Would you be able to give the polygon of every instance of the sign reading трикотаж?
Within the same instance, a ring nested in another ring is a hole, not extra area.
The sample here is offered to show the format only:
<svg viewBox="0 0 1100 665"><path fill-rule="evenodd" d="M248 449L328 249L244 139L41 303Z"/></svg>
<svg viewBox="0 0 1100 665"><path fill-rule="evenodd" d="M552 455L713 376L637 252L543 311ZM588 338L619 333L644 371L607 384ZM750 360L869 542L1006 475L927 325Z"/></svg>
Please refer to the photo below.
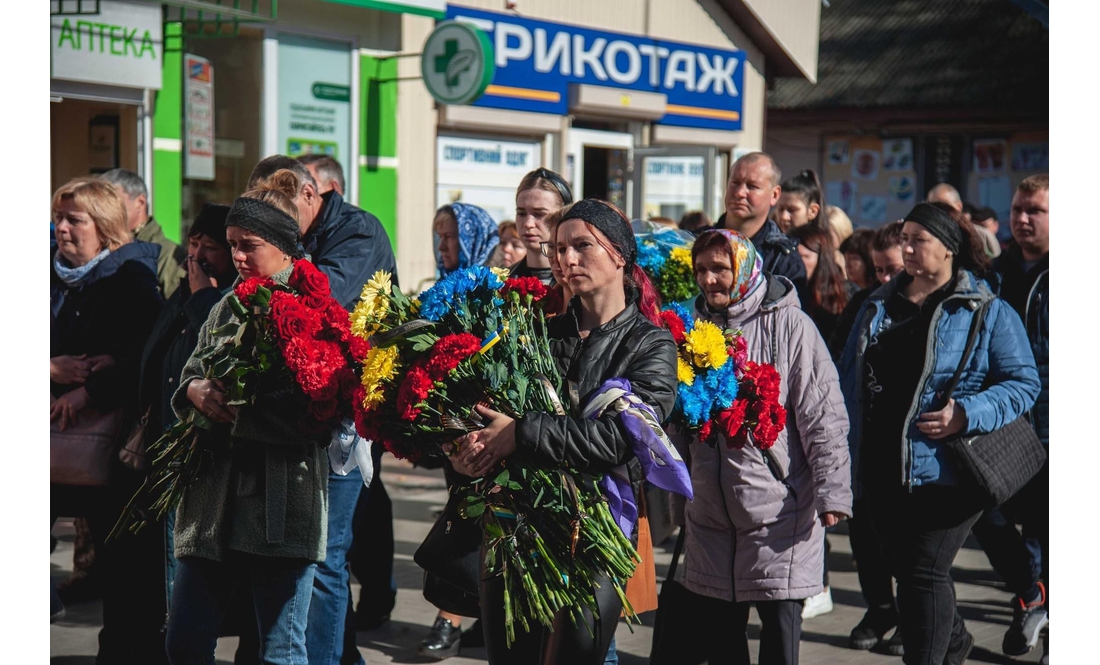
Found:
<svg viewBox="0 0 1100 665"><path fill-rule="evenodd" d="M163 44L161 7L154 4L113 0L100 0L98 14L51 16L51 78L139 88L160 89L162 77Z"/></svg>

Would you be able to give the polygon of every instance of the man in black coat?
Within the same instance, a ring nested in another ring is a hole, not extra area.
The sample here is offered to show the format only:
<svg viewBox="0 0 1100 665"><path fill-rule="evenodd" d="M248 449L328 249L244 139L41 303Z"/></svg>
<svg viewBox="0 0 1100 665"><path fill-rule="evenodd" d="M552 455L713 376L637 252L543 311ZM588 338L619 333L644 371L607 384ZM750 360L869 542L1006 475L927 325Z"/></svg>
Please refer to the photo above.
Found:
<svg viewBox="0 0 1100 665"><path fill-rule="evenodd" d="M739 158L732 166L724 200L726 213L720 227L736 231L751 239L763 261L763 269L772 274L787 277L795 286L801 300L804 300L807 278L805 266L797 250L797 241L785 235L774 222L768 218L771 208L775 206L781 194L781 171L772 157L762 152L752 152Z"/></svg>

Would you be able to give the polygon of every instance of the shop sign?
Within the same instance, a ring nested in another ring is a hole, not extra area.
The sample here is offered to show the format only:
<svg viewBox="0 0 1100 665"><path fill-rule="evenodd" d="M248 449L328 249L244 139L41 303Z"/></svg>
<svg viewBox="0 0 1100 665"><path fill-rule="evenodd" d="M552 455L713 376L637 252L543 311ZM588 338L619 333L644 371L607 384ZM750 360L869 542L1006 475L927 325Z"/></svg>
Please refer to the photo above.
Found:
<svg viewBox="0 0 1100 665"><path fill-rule="evenodd" d="M281 34L278 38L278 139L279 151L291 157L307 154L326 154L339 161L346 171L351 167L350 118L351 52L348 44L294 35Z"/></svg>
<svg viewBox="0 0 1100 665"><path fill-rule="evenodd" d="M161 89L163 45L161 7L157 4L100 0L98 14L51 16L51 78L131 87Z"/></svg>
<svg viewBox="0 0 1100 665"><path fill-rule="evenodd" d="M658 124L735 131L742 129L743 89L745 55L743 51L717 49L632 35L603 31L448 5L447 18L471 23L487 34L493 45L496 72L484 95L473 104L478 106L559 114L568 114L568 85L574 83L659 93L667 97L666 113Z"/></svg>
<svg viewBox="0 0 1100 665"><path fill-rule="evenodd" d="M537 145L532 143L491 141L478 139L464 139L448 137L439 137L437 144L437 162L439 170L488 171L494 173L508 173L518 183L519 179L528 172L538 167Z"/></svg>
<svg viewBox="0 0 1100 665"><path fill-rule="evenodd" d="M184 59L185 74L184 78L186 111L185 126L184 177L190 179L213 180L215 176L215 152L213 68L207 59L186 53Z"/></svg>
<svg viewBox="0 0 1100 665"><path fill-rule="evenodd" d="M445 21L438 24L428 37L422 50L421 62L422 78L430 94L438 101L445 104L470 104L480 97L493 78L495 68L492 46L485 34L469 24L452 21Z"/></svg>

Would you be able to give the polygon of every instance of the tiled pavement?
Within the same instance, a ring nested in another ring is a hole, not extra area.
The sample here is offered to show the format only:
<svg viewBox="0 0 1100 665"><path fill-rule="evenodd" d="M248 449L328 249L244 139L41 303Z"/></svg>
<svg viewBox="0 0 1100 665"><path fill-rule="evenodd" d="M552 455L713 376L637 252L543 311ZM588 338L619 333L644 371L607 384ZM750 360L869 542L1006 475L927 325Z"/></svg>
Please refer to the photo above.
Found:
<svg viewBox="0 0 1100 665"><path fill-rule="evenodd" d="M442 507L446 494L441 471L418 470L387 457L384 478L394 505L396 550L395 573L399 589L397 605L388 624L379 629L357 635L360 650L368 664L433 662L418 656L415 649L435 617L435 609L420 595L422 573L411 557L432 524L432 513ZM802 665L839 664L865 665L900 664L901 658L846 649L848 633L862 616L864 608L846 534L829 534L832 550L830 563L834 612L804 622L801 655ZM970 662L1003 663L1039 661L1041 647L1024 657L1014 660L999 653L1002 636L1011 618L1010 599L991 570L987 559L972 539L956 558L954 574L961 611L977 641ZM65 618L51 626L51 662L55 665L92 665L101 615L100 603L91 602L69 607ZM653 612L648 614L632 633L622 624L616 634L622 665L643 665L648 662ZM59 521L53 532L62 539L52 557L51 574L55 581L64 580L71 568L71 521ZM665 576L674 540L655 548L658 578ZM484 662L484 649L474 649L446 661L450 665L471 665ZM217 649L218 665L232 662L237 638L222 638ZM753 615L749 626L752 654L756 655L759 622Z"/></svg>

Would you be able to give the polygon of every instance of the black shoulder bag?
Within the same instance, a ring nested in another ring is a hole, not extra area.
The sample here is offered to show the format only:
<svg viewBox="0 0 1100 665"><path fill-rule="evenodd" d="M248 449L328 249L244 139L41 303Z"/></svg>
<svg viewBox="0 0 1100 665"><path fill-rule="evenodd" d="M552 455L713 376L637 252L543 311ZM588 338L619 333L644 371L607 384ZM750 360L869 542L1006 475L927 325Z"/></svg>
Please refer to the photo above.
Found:
<svg viewBox="0 0 1100 665"><path fill-rule="evenodd" d="M1047 453L1026 414L989 434L961 435L940 442L950 450L961 481L970 485L988 509L1002 504L1014 495L1042 469L1047 457ZM941 398L941 409L951 399L971 355L975 349L990 301L979 306L973 317L966 347L956 371Z"/></svg>

